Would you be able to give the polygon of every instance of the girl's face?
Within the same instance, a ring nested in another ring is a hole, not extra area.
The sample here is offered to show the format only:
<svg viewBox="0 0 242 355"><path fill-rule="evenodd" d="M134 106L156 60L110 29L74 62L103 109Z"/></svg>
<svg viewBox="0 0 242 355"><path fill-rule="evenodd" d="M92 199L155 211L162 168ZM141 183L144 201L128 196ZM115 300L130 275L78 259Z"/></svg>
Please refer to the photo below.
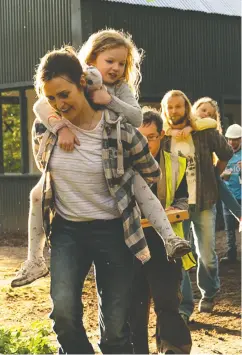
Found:
<svg viewBox="0 0 242 355"><path fill-rule="evenodd" d="M201 118L205 118L207 117L214 118L215 120L216 109L208 102L204 103L203 103L197 108L196 113L196 115Z"/></svg>
<svg viewBox="0 0 242 355"><path fill-rule="evenodd" d="M128 50L127 48L123 46L119 46L119 47L108 49L98 54L96 60L92 63L91 64L95 66L100 72L102 76L104 84L113 84L116 82L123 76L125 69L126 61L127 63Z"/></svg>
<svg viewBox="0 0 242 355"><path fill-rule="evenodd" d="M61 114L61 116L75 124L75 122L80 116L84 104L85 98L82 90L66 76L65 75L58 77L56 77L44 83L43 88L43 93L46 98L51 106Z"/></svg>

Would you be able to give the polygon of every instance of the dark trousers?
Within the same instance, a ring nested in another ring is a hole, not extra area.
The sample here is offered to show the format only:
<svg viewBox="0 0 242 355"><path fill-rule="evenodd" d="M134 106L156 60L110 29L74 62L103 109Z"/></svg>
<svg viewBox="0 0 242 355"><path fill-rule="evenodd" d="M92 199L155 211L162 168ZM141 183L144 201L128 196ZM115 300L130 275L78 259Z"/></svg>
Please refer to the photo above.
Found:
<svg viewBox="0 0 242 355"><path fill-rule="evenodd" d="M144 231L151 254L151 258L147 263L143 265L138 261L135 262L135 274L132 291L132 303L130 315L130 323L133 343L135 353L140 354L149 354L148 339L148 325L150 306L150 300L152 295L154 301L155 311L157 316L156 333L156 339L158 351L162 352L164 341L179 348L184 345L191 345L191 339L190 332L179 313L179 307L181 296L180 292L181 274L181 260L168 262L163 242L153 228L145 228Z"/></svg>
<svg viewBox="0 0 242 355"><path fill-rule="evenodd" d="M225 229L227 242L228 249L227 251L227 255L230 260L236 260L237 256L236 234L237 221L226 205L223 202L223 213L225 225ZM241 200L237 200L238 204L241 205Z"/></svg>
<svg viewBox="0 0 242 355"><path fill-rule="evenodd" d="M103 354L119 354L132 353L133 351L130 339L130 330L128 322L128 313L130 308L131 290L133 275L133 257L129 249L124 242L123 227L120 219L106 221L98 220L87 222L70 222L58 216L54 220L52 225L51 246L51 296L53 303L53 308L50 318L54 320L54 330L61 348L61 353L74 354L94 354L94 350L88 339L82 322L83 306L81 299L84 281L93 261L95 266L95 274L98 292L99 310L99 322L101 337L100 347Z"/></svg>

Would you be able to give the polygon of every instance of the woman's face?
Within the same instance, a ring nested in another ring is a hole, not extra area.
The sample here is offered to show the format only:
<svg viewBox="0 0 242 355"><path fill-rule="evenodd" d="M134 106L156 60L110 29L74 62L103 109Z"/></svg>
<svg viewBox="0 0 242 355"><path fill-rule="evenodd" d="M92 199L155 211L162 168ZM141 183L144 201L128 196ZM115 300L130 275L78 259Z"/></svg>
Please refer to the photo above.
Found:
<svg viewBox="0 0 242 355"><path fill-rule="evenodd" d="M121 47L111 48L113 49L108 49L98 54L96 60L92 63L100 72L102 76L103 80L104 83L109 84L113 84L117 81L123 76L125 70L126 60L127 62L128 49L123 46L119 46Z"/></svg>
<svg viewBox="0 0 242 355"><path fill-rule="evenodd" d="M77 87L76 84L71 81L67 76L63 75L64 76L56 77L44 83L43 88L43 93L46 98L51 106L56 110L66 119L70 121L74 121L80 116L83 106L85 98L82 89Z"/></svg>
<svg viewBox="0 0 242 355"><path fill-rule="evenodd" d="M203 103L197 108L196 113L196 115L201 118L205 118L207 117L214 118L215 120L215 115L216 111L214 107L208 102L204 103Z"/></svg>

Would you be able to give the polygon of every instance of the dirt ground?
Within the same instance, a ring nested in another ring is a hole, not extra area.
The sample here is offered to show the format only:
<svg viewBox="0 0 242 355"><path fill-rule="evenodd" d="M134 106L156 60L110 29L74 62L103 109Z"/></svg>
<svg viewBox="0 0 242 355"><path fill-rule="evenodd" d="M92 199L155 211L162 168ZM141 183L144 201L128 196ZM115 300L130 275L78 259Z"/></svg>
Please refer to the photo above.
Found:
<svg viewBox="0 0 242 355"><path fill-rule="evenodd" d="M193 343L192 354L242 354L241 333L241 319L240 315L241 305L241 263L239 262L231 266L220 266L221 290L217 298L217 303L212 314L199 314L197 310L197 305L199 300L200 294L195 281L196 275L194 271L190 274L193 281L194 294L196 301L196 306L190 327L192 333ZM46 320L51 309L51 302L49 296L49 285L50 281L49 277L37 281L31 285L11 290L10 281L26 255L27 251L27 243L26 238L17 237L13 238L0 237L0 312L1 326L8 327L15 325L22 326L28 333L28 328L33 321L40 320ZM97 319L97 309L96 292L92 274L90 273L87 278L83 296L85 307L84 321L88 336L94 347L96 352L99 353L99 349L97 345L98 336ZM155 338L155 315L152 308L150 320L149 339L151 353L156 353ZM224 254L226 247L224 232L217 232L217 251L219 256ZM240 237L237 233L238 248L240 251ZM50 340L55 343L55 336L53 335ZM47 249L45 253L48 260L49 258Z"/></svg>

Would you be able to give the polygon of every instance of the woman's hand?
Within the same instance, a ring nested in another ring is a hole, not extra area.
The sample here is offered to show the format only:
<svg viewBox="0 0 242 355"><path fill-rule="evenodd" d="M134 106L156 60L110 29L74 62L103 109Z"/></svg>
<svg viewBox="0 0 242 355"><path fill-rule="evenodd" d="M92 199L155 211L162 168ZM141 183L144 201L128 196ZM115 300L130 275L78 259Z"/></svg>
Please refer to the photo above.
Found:
<svg viewBox="0 0 242 355"><path fill-rule="evenodd" d="M103 88L99 89L94 91L90 93L90 97L93 102L93 103L101 105L106 105L110 103L112 99L112 98L108 92Z"/></svg>
<svg viewBox="0 0 242 355"><path fill-rule="evenodd" d="M71 131L68 127L62 127L58 132L58 143L61 149L62 149L66 151L72 151L74 150L74 146L75 144L80 145L80 141L78 139Z"/></svg>

